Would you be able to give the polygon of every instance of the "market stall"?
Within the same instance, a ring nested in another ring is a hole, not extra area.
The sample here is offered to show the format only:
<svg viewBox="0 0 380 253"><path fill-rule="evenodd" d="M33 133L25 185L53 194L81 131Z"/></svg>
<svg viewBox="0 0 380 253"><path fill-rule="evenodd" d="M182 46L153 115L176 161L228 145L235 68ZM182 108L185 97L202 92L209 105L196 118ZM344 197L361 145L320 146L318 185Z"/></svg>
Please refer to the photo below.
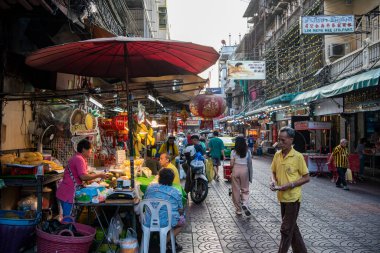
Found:
<svg viewBox="0 0 380 253"><path fill-rule="evenodd" d="M308 131L310 135L310 143L305 143L305 148L308 152L303 154L309 170L310 174L318 176L329 172L328 168L326 164L328 160L328 156L327 152L322 152L323 148L321 138L325 138L324 143L329 143L329 150L331 153L331 123L329 122L302 121L294 122L295 131ZM323 131L323 135L321 134L318 135L317 132L320 132ZM325 132L328 131L328 134Z"/></svg>

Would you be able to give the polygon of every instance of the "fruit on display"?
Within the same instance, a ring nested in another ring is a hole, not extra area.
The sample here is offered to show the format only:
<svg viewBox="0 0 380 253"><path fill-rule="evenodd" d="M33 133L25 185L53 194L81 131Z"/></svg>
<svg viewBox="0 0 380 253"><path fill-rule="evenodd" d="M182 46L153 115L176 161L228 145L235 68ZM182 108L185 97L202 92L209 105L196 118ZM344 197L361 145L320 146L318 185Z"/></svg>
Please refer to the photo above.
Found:
<svg viewBox="0 0 380 253"><path fill-rule="evenodd" d="M0 156L0 160L2 164L7 164L15 162L13 161L18 157L14 154L5 154Z"/></svg>

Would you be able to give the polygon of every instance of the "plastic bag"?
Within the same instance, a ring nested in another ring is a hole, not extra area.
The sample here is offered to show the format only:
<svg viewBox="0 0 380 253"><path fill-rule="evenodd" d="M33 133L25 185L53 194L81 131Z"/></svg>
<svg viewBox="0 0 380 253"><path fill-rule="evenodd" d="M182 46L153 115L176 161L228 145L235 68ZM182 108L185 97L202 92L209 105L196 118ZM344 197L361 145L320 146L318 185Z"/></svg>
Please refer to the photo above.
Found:
<svg viewBox="0 0 380 253"><path fill-rule="evenodd" d="M124 225L119 214L117 214L113 216L110 223L107 236L107 240L110 242L117 243L119 242L119 238L122 231Z"/></svg>
<svg viewBox="0 0 380 253"><path fill-rule="evenodd" d="M211 182L214 178L215 172L213 167L213 163L212 158L211 160L210 158L206 160L206 176L209 182Z"/></svg>
<svg viewBox="0 0 380 253"><path fill-rule="evenodd" d="M136 232L131 228L130 227L127 231L127 235L125 239L120 240L120 252L123 253L138 253L139 249L139 246Z"/></svg>
<svg viewBox="0 0 380 253"><path fill-rule="evenodd" d="M24 211L34 210L35 212L37 209L37 197L35 195L31 195L27 197L22 199L18 202L18 209Z"/></svg>
<svg viewBox="0 0 380 253"><path fill-rule="evenodd" d="M346 181L351 182L353 181L353 178L351 169L347 169L346 174Z"/></svg>
<svg viewBox="0 0 380 253"><path fill-rule="evenodd" d="M179 164L180 179L185 179L186 178L186 174L181 164Z"/></svg>

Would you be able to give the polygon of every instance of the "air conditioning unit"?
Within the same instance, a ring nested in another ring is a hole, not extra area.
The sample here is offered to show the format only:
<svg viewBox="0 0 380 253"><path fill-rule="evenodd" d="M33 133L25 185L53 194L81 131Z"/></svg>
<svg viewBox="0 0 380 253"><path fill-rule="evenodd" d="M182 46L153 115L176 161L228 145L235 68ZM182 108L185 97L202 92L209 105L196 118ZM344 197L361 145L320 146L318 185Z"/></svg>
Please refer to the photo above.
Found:
<svg viewBox="0 0 380 253"><path fill-rule="evenodd" d="M350 49L350 44L348 43L331 43L333 44L329 44L328 49L328 57L341 57L348 53L349 53Z"/></svg>

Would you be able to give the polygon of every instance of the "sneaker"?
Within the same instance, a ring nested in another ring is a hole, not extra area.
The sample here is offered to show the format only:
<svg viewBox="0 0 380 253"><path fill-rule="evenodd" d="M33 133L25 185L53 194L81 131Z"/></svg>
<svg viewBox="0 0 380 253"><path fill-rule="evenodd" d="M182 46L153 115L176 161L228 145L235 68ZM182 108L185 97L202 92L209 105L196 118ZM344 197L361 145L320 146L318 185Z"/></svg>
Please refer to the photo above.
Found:
<svg viewBox="0 0 380 253"><path fill-rule="evenodd" d="M349 188L346 186L345 185L343 189L347 191L349 191Z"/></svg>
<svg viewBox="0 0 380 253"><path fill-rule="evenodd" d="M342 185L336 185L337 188L343 188Z"/></svg>
<svg viewBox="0 0 380 253"><path fill-rule="evenodd" d="M218 174L215 179L218 183L219 182L220 176Z"/></svg>
<svg viewBox="0 0 380 253"><path fill-rule="evenodd" d="M234 212L238 215L242 215L242 211L241 210L237 210Z"/></svg>
<svg viewBox="0 0 380 253"><path fill-rule="evenodd" d="M250 216L251 214L251 212L247 206L243 205L242 204L242 208L246 216Z"/></svg>

